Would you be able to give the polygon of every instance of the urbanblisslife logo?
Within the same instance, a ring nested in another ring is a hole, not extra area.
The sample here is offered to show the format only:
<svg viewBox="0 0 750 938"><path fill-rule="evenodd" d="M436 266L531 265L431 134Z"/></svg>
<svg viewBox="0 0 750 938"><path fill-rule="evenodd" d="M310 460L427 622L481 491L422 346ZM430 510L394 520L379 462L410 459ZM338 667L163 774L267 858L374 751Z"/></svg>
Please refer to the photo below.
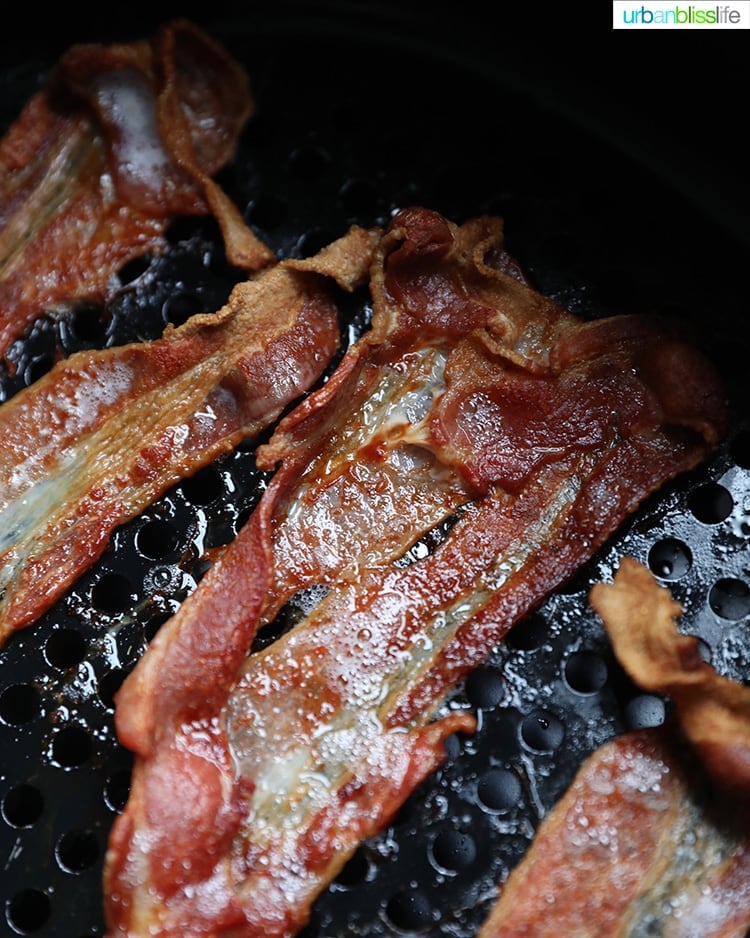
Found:
<svg viewBox="0 0 750 938"><path fill-rule="evenodd" d="M675 2L675 0L613 0L613 29L750 29L750 0L733 0L733 2Z"/></svg>

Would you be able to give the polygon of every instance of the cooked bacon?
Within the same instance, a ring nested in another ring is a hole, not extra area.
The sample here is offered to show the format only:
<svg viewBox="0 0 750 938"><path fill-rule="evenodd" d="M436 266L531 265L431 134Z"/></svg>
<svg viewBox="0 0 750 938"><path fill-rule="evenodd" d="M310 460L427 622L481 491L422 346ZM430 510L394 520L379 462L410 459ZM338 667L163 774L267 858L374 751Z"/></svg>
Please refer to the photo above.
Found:
<svg viewBox="0 0 750 938"><path fill-rule="evenodd" d="M661 727L629 732L600 748L585 762L567 792L541 824L525 857L512 871L480 933L480 938L545 938L549 935L574 935L578 938L599 938L604 935L653 935L711 938L744 938L750 926L750 801L734 802L710 783L677 734Z"/></svg>
<svg viewBox="0 0 750 938"><path fill-rule="evenodd" d="M493 218L476 218L459 227L426 208L397 212L382 240L372 277L373 328L349 351L330 380L285 417L258 457L259 466L278 469L245 528L161 631L117 695L116 723L119 737L136 755L130 798L112 833L104 872L108 936L289 936L305 925L312 902L363 839L383 826L421 779L443 761L446 734L473 730L473 717L459 710L432 721L448 692L498 643L514 622L578 569L641 501L664 481L706 459L727 427L721 386L711 366L666 327L633 317L584 324L530 287L504 250L501 222ZM248 655L257 632L297 590L326 592L305 618L275 642ZM451 531L433 552L423 551L426 536L439 524ZM667 353L673 374L659 367Z"/></svg>
<svg viewBox="0 0 750 938"><path fill-rule="evenodd" d="M623 557L612 583L596 583L590 592L590 603L603 620L617 658L634 682L641 688L670 697L674 704L682 735L691 744L717 783L750 797L750 689L717 673L711 665L702 658L697 637L681 633L676 622L683 613L682 606L673 599L669 590L658 583L647 567L632 557Z"/></svg>
<svg viewBox="0 0 750 938"><path fill-rule="evenodd" d="M104 303L117 285L117 270L134 257L164 249L166 227L176 216L214 214L222 230L229 261L250 272L273 262L273 254L246 226L237 208L211 177L233 156L238 136L255 108L244 70L214 40L189 21L180 19L164 25L151 40L108 46L89 44L74 46L63 55L43 88L32 96L0 144L0 356L45 310L60 314L82 300Z"/></svg>
<svg viewBox="0 0 750 938"><path fill-rule="evenodd" d="M701 658L696 637L681 633L676 622L684 610L643 564L631 557L623 557L612 583L597 582L590 591L590 603L603 620L618 660L640 688L673 697L677 718L660 728L629 732L598 750L584 763L566 794L541 824L525 857L509 876L480 933L480 938L512 938L574 933L581 938L648 933L707 938L744 938L750 928L750 778L747 767L750 748L750 689L721 676Z"/></svg>
<svg viewBox="0 0 750 938"><path fill-rule="evenodd" d="M338 312L329 286L331 277L349 291L366 278L378 233L356 228L309 260L284 261L251 280L236 285L226 305L215 314L197 314L180 328L169 328L159 340L72 355L0 407L0 518L3 524L0 539L0 642L13 630L32 622L102 553L114 528L137 515L168 487L267 426L320 377L339 345Z"/></svg>

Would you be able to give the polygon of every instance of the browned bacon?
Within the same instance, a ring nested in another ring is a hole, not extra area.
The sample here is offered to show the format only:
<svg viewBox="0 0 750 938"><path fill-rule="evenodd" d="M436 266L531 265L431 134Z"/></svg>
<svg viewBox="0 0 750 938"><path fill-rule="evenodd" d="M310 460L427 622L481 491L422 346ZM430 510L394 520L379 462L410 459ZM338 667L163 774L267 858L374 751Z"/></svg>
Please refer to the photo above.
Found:
<svg viewBox="0 0 750 938"><path fill-rule="evenodd" d="M252 280L236 285L225 307L214 314L198 314L180 328L170 328L156 341L72 355L0 407L0 591L0 642L13 630L32 622L102 553L115 526L135 516L168 487L267 426L319 378L339 345L338 316L329 277L350 291L366 277L377 234L353 227L347 235L308 260L280 262Z"/></svg>
<svg viewBox="0 0 750 938"><path fill-rule="evenodd" d="M530 287L504 251L500 220L480 217L458 227L430 210L415 208L395 214L382 240L372 278L373 328L348 353L331 379L286 416L257 459L277 472L242 533L160 632L118 695L116 718L120 739L136 753L131 796L112 833L104 875L109 936L289 936L304 925L312 902L363 839L383 825L422 778L443 760L446 734L473 729L473 717L460 710L432 720L449 690L497 644L515 621L576 570L662 482L705 459L727 427L721 387L711 365L663 325L632 317L582 323ZM318 587L326 594L299 624L267 647L247 655L257 631L294 592ZM433 552L426 549L426 534L439 525L451 531Z"/></svg>
<svg viewBox="0 0 750 938"><path fill-rule="evenodd" d="M666 587L660 585L647 567L632 557L623 557L612 583L598 583L591 589L590 602L603 620L618 659L635 683L643 689L670 697L677 713L681 734L693 747L715 781L727 789L750 797L750 688L722 676L702 657L698 638L680 633L677 622L683 611Z"/></svg>
<svg viewBox="0 0 750 938"><path fill-rule="evenodd" d="M523 861L513 870L480 933L480 938L545 938L549 935L574 935L578 938L655 934L677 938L744 938L750 925L750 801L734 802L708 782L700 766L691 759L683 742L668 730L662 727L630 732L599 749L585 762L568 791L542 823Z"/></svg>
<svg viewBox="0 0 750 938"><path fill-rule="evenodd" d="M211 177L233 156L237 139L254 106L244 70L210 37L187 20L176 20L163 26L151 40L108 46L89 44L74 46L63 55L45 86L30 99L0 144L0 356L45 310L59 314L80 300L104 303L115 286L117 269L134 257L163 249L165 226L177 216L214 214L222 230L229 261L247 270L257 270L274 260L272 252L250 232L234 205Z"/></svg>
<svg viewBox="0 0 750 938"><path fill-rule="evenodd" d="M612 583L596 583L590 593L591 604L603 620L617 658L640 688L671 696L677 717L659 728L627 733L594 753L581 768L566 794L542 822L526 855L500 888L500 895L480 933L480 938L541 938L551 933L593 938L604 935L656 934L687 938L744 938L750 925L750 778L748 771L750 744L750 689L717 674L700 656L697 639L678 631L677 620L683 609L642 563L631 557L623 557Z"/></svg>

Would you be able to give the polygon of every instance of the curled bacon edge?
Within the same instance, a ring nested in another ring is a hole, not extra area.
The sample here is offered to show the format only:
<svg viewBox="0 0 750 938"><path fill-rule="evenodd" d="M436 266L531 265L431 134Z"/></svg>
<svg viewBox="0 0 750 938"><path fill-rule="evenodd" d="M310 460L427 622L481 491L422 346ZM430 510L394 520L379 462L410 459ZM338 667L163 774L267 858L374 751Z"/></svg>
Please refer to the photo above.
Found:
<svg viewBox="0 0 750 938"><path fill-rule="evenodd" d="M479 938L541 938L545 935L575 933L584 938L626 933L648 922L666 936L699 935L703 938L743 938L750 927L750 689L717 673L701 655L698 639L679 630L683 608L639 559L623 556L612 581L595 583L589 593L590 604L605 625L616 657L637 687L672 698L676 716L664 726L628 731L598 749L583 763L567 792L541 823L526 854L499 889L499 895L479 933Z"/></svg>
<svg viewBox="0 0 750 938"><path fill-rule="evenodd" d="M631 678L642 689L669 697L674 704L681 734L694 748L707 770L719 785L731 791L750 796L750 688L721 675L703 658L698 637L680 632L678 622L684 611L665 586L661 585L646 566L633 557L622 558L612 583L596 583L590 591L590 603L604 623L617 658Z"/></svg>
<svg viewBox="0 0 750 938"><path fill-rule="evenodd" d="M65 52L43 86L28 101L0 143L0 356L45 312L60 317L81 301L104 304L118 287L117 271L132 258L164 250L166 228L177 216L213 214L221 230L228 262L249 273L274 263L274 253L248 227L234 203L212 177L234 156L238 138L255 107L245 71L219 43L188 19L176 19L163 25L150 40L110 45L80 44Z"/></svg>

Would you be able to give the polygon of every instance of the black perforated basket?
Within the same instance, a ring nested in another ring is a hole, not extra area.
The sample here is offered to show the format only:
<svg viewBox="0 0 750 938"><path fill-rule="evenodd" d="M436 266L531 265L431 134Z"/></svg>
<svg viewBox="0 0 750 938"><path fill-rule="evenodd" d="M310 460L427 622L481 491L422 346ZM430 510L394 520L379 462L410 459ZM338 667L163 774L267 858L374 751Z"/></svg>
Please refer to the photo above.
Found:
<svg viewBox="0 0 750 938"><path fill-rule="evenodd" d="M476 736L454 741L448 762L408 801L388 829L362 846L334 884L317 900L305 938L406 935L464 938L475 935L494 898L496 885L525 852L540 820L565 790L585 756L629 727L656 725L664 720L670 701L640 693L622 673L586 600L591 583L610 576L625 553L643 560L684 606L683 629L702 638L706 655L721 673L746 683L750 675L750 413L747 406L746 244L739 235L739 205L725 213L704 186L691 190L677 170L648 162L648 133L636 140L580 120L554 77L522 70L523 51L498 35L498 56L488 54L486 35L473 56L462 32L431 32L423 10L418 18L356 6L319 16L292 5L275 15L202 16L202 21L248 69L257 105L233 163L220 174L220 182L279 257L308 255L355 223L382 226L398 207L422 203L459 222L482 212L503 215L508 245L536 287L584 318L632 311L675 316L723 370L732 408L731 432L714 459L653 496L583 571L525 620L455 694L479 716ZM0 655L0 933L50 938L103 936L101 875L109 828L127 799L131 758L118 744L113 727L113 695L158 628L202 577L210 548L232 540L268 481L255 467L253 440L165 494L140 517L117 531L104 555L39 622L12 637ZM193 312L217 310L241 274L227 265L214 224L195 219L174 224L167 253L122 270L119 294L108 309L83 308L68 322L44 321L14 347L0 382L3 400L43 373L59 353L155 337ZM2 131L44 75L62 35L14 64L0 79ZM346 342L366 328L370 306L364 291L341 304ZM145 34L152 26L142 21L121 28L89 22L79 38L124 39Z"/></svg>

